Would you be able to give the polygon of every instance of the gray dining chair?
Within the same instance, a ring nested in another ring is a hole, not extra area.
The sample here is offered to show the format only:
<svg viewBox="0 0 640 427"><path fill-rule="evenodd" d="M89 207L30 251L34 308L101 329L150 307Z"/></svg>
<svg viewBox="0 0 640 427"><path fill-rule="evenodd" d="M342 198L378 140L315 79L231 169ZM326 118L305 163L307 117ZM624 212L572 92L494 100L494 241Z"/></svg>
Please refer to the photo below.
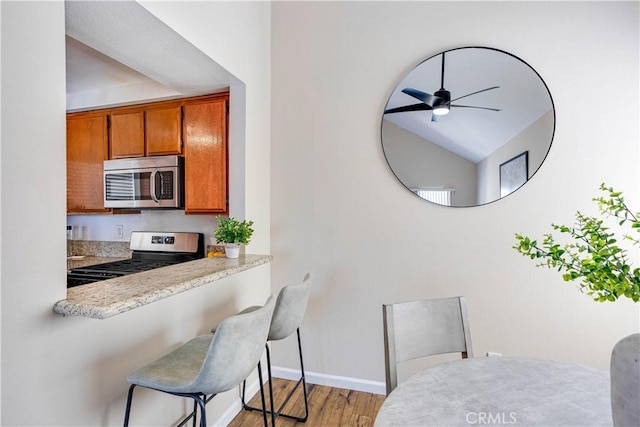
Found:
<svg viewBox="0 0 640 427"><path fill-rule="evenodd" d="M397 368L399 364L415 359L441 354L461 352L462 358L473 357L470 331L465 296L448 298L425 300L387 304L383 304L383 323L385 358L385 368L386 390L387 396L398 384Z"/></svg>
<svg viewBox="0 0 640 427"><path fill-rule="evenodd" d="M182 397L192 398L194 402L194 409L179 425L180 427L193 417L194 427L199 407L201 413L200 422L201 427L206 427L206 405L215 395L229 390L237 386L258 366L258 373L260 378L264 426L268 426L260 360L266 343L276 299L273 295L267 301L265 305L247 313L238 314L225 319L218 326L214 335L209 334L196 337L175 350L129 375L127 379L130 384L125 412L124 427L128 426L134 388L139 386Z"/></svg>
<svg viewBox="0 0 640 427"><path fill-rule="evenodd" d="M613 348L610 362L611 388L611 399L613 422L614 427L635 427L640 426L640 332L626 337L619 341Z"/></svg>
<svg viewBox="0 0 640 427"><path fill-rule="evenodd" d="M278 409L274 409L273 389L270 350L269 345L266 345L266 351L270 404L271 409L267 411L271 416L273 426L275 426L275 419L280 416L302 422L306 422L308 415L308 400L300 331L300 327L304 317L309 299L311 282L310 273L306 273L301 283L288 285L282 288L278 294L272 319L269 326L268 341L283 340L296 332L301 374L294 387L284 398ZM304 401L304 415L294 415L282 412L284 408L294 395L301 384ZM245 399L245 388L246 382L243 382L242 401L243 408L250 411L261 410L248 404ZM240 313L247 312L255 309L255 307L249 307ZM215 327L212 332L216 331Z"/></svg>

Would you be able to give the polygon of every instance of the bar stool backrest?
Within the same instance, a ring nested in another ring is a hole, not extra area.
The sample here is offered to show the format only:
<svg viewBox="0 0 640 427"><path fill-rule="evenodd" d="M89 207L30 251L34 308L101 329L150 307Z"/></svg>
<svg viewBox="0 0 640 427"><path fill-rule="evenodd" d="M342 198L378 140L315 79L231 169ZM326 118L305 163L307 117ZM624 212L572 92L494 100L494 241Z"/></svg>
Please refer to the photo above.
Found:
<svg viewBox="0 0 640 427"><path fill-rule="evenodd" d="M253 311L232 316L221 322L217 327L207 355L198 374L192 383L193 389L198 390L205 394L217 394L231 389L235 387L251 374L259 361L264 350L276 300L275 296L271 296L263 306Z"/></svg>
<svg viewBox="0 0 640 427"><path fill-rule="evenodd" d="M270 340L280 340L285 338L292 334L301 324L306 311L311 286L310 274L307 274L304 278L302 283L289 285L282 288L278 295L274 311L268 338Z"/></svg>

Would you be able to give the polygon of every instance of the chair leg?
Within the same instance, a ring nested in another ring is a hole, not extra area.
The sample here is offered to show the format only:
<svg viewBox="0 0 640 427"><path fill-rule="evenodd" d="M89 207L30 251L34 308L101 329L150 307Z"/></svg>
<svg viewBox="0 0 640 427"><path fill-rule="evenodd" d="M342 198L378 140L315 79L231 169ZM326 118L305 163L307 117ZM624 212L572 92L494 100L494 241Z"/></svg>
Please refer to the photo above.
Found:
<svg viewBox="0 0 640 427"><path fill-rule="evenodd" d="M246 380L247 379L243 380L242 386L241 401L243 409L251 411L252 410L262 410L257 408L251 407L249 406L245 399L246 384ZM269 348L268 344L265 344L265 346L267 354L267 360L268 368L270 368L270 363ZM273 400L271 400L271 408L273 412ZM262 387L263 386L262 379L260 379L260 386ZM259 377L262 373L261 370L260 372L259 370ZM271 388L271 383L269 385ZM270 397L272 398L272 394Z"/></svg>
<svg viewBox="0 0 640 427"><path fill-rule="evenodd" d="M201 427L207 427L206 417L206 413L205 404L203 401L199 400L197 402L200 407L201 411Z"/></svg>
<svg viewBox="0 0 640 427"><path fill-rule="evenodd" d="M242 387L241 399L242 407L243 409L247 410L249 409L247 404L245 400L246 381L246 380L247 379L243 380Z"/></svg>
<svg viewBox="0 0 640 427"><path fill-rule="evenodd" d="M193 417L193 426L197 425L196 424L198 408L200 409L201 414L200 427L206 427L206 404L216 395L213 394L208 397L202 393L180 393L164 392L176 396L185 397L193 399L194 403L194 411L184 418L176 427L181 427L185 425Z"/></svg>
<svg viewBox="0 0 640 427"><path fill-rule="evenodd" d="M123 426L128 427L129 423L130 412L131 408L133 392L136 386L137 385L133 384L129 387L126 406L125 415Z"/></svg>
<svg viewBox="0 0 640 427"><path fill-rule="evenodd" d="M270 396L272 400L271 407L271 411L267 410L272 416L272 422L275 423L275 418L280 416L300 422L306 422L308 418L308 399L302 352L301 340L300 335L299 328L295 331L297 332L298 346L301 370L301 377L297 382L293 389L289 393L277 411L274 411L273 396L272 379L269 348L267 346L267 360L268 364L267 368L269 377L268 379L270 390ZM303 417L296 416L281 412L293 396L297 389L302 383L305 407L305 412ZM251 411L257 411L262 409L253 407L244 402L244 387L243 390L243 409Z"/></svg>
<svg viewBox="0 0 640 427"><path fill-rule="evenodd" d="M302 349L300 333L299 328L296 329L297 336L299 355L301 371L301 376L297 383L285 399L278 410L275 416L281 416L286 418L295 420L303 423L307 421L308 417L308 399L304 367ZM305 407L305 411L304 416L301 417L288 414L282 412L283 409L287 404L297 389L300 385L302 383L304 401Z"/></svg>
<svg viewBox="0 0 640 427"><path fill-rule="evenodd" d="M197 403L194 399L193 415L194 414L192 427L196 427L197 415ZM206 399L206 396L205 397Z"/></svg>
<svg viewBox="0 0 640 427"><path fill-rule="evenodd" d="M272 426L275 427L275 421L276 415L274 411L274 402L273 391L272 378L271 367L270 350L268 344L266 347L267 366L268 374L268 381L270 401L270 411L272 422Z"/></svg>
<svg viewBox="0 0 640 427"><path fill-rule="evenodd" d="M264 427L268 427L267 414L266 404L265 399L264 388L262 374L261 363L259 360L258 365L258 373L260 386L260 390L262 406L263 419ZM272 427L275 427L275 420L272 415ZM244 389L243 394L244 396Z"/></svg>
<svg viewBox="0 0 640 427"><path fill-rule="evenodd" d="M301 379L303 387L303 391L305 407L305 414L303 418L298 421L305 422L307 421L309 411L308 410L308 398L307 391L305 374L303 360L302 348L299 328L296 329L297 335L299 354L301 370Z"/></svg>
<svg viewBox="0 0 640 427"><path fill-rule="evenodd" d="M201 414L200 427L206 427L206 404L216 395L213 394L207 398L206 394L198 393L175 393L163 391L165 393L177 396L190 398L194 400L194 408L193 412L183 419L176 427L180 427L186 424L189 419L193 418L193 426L195 427L196 423L198 406L200 409ZM136 384L132 384L129 389L128 394L123 427L128 427L133 394ZM162 391L161 389L156 391ZM265 421L266 419L266 413L265 415Z"/></svg>

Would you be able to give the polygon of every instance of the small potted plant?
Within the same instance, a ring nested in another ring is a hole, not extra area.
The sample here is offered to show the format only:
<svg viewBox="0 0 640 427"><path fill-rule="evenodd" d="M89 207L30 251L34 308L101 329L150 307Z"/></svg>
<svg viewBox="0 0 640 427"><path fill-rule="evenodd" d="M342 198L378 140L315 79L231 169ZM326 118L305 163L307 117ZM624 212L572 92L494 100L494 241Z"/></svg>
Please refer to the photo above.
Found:
<svg viewBox="0 0 640 427"><path fill-rule="evenodd" d="M227 258L238 258L239 254L240 245L245 245L249 243L254 230L252 229L253 221L240 221L232 217L224 218L217 216L218 228L214 230L214 234L217 243L223 243L225 248L225 253Z"/></svg>

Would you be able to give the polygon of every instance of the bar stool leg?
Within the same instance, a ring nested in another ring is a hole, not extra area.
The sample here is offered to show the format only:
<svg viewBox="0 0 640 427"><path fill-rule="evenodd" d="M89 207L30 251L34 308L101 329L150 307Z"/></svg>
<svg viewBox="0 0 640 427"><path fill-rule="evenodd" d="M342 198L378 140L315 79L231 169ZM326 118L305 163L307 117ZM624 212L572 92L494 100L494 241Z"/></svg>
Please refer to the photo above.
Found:
<svg viewBox="0 0 640 427"><path fill-rule="evenodd" d="M301 371L301 377L291 391L287 396L282 404L278 410L275 416L281 416L290 419L298 421L303 423L307 421L308 417L308 399L304 367L302 349L300 333L299 328L296 329L297 337ZM305 408L304 416L300 417L296 416L290 414L282 413L283 408L284 408L295 392L300 385L302 383Z"/></svg>
<svg viewBox="0 0 640 427"><path fill-rule="evenodd" d="M125 417L123 425L124 427L128 427L131 407L134 388L137 386L133 383L129 388L126 407L125 413Z"/></svg>
<svg viewBox="0 0 640 427"><path fill-rule="evenodd" d="M307 420L309 411L308 410L308 400L306 382L304 367L302 350L300 334L299 327L296 331L297 335L299 354L300 359L301 373L302 377L301 378L303 387L303 391L305 407L305 414L303 418L299 419L299 421L304 422Z"/></svg>
<svg viewBox="0 0 640 427"><path fill-rule="evenodd" d="M301 377L297 382L293 389L289 393L277 411L274 411L273 391L272 380L272 373L270 359L270 351L267 345L267 362L268 380L270 392L271 404L271 410L266 411L272 415L272 422L275 426L275 418L280 416L300 422L306 422L308 418L308 399L305 374L304 369L302 350L299 328L297 328L297 334L299 354L301 370ZM297 389L302 383L305 408L304 416L301 417L281 412L293 396ZM245 410L254 411L260 410L260 408L250 406L245 400L245 385L243 385L242 400L242 405Z"/></svg>
<svg viewBox="0 0 640 427"><path fill-rule="evenodd" d="M270 410L272 422L272 426L275 427L275 419L277 415L274 411L274 399L273 395L272 374L271 369L270 350L268 344L266 347L267 366L268 374L268 381L270 400L270 406L271 410Z"/></svg>
<svg viewBox="0 0 640 427"><path fill-rule="evenodd" d="M262 406L263 419L264 427L268 427L267 414L267 413L264 390L262 374L261 366L261 362L259 360L258 365L258 371L260 387ZM273 427L275 427L275 421L272 416L272 419ZM243 393L244 395L244 390Z"/></svg>

